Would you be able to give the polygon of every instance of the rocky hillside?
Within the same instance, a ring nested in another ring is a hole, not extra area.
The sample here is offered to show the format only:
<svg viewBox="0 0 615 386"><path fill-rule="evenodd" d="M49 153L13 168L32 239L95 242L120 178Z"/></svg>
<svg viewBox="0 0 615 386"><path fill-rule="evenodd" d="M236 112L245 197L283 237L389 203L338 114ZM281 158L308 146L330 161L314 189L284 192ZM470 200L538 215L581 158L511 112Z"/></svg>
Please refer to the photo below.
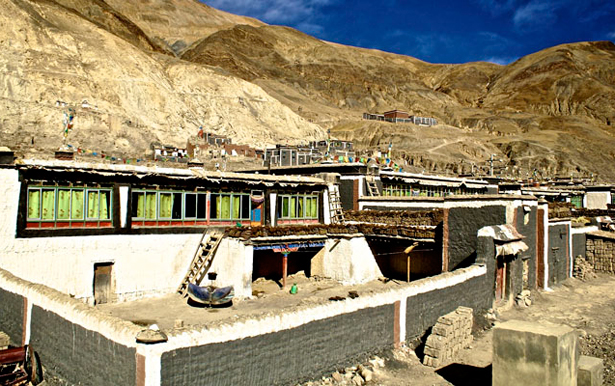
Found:
<svg viewBox="0 0 615 386"><path fill-rule="evenodd" d="M522 58L507 66L485 63L454 65L429 64L410 57L324 42L294 30L218 11L194 0L36 0L0 0L0 56L3 115L0 121L0 142L23 152L46 152L62 144L62 114L67 108L55 101L63 101L76 109L75 127L67 141L82 147L102 147L104 151L136 156L148 153L149 143L159 142L182 145L201 125L207 130L231 136L237 142L259 146L281 142L295 143L325 136L328 128L334 136L353 140L365 151L383 150L392 142L395 157L418 169L433 172L468 172L479 169L493 153L504 174L526 177L529 173L546 176L594 174L603 179L615 180L615 138L615 45L609 42L579 43L554 47ZM363 112L381 112L397 108L438 119L439 125L431 128L361 120Z"/></svg>
<svg viewBox="0 0 615 386"><path fill-rule="evenodd" d="M0 143L28 155L46 155L63 145L63 117L70 107L74 110L74 127L68 134L67 143L77 147L121 156L144 157L151 153L150 143L158 142L185 147L187 137L196 135L199 125L210 131L231 136L237 142L259 146L279 142L295 143L324 137L323 129L296 114L257 85L231 75L221 69L180 60L156 37L151 37L136 24L103 1L75 0L47 1L0 0L0 107L3 113L0 119Z"/></svg>

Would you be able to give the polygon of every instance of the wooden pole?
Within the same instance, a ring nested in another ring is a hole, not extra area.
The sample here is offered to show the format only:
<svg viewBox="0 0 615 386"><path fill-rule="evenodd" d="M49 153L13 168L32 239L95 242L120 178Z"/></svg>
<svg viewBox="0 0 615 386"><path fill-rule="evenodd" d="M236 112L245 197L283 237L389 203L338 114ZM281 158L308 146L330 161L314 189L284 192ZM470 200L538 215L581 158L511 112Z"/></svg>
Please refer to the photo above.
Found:
<svg viewBox="0 0 615 386"><path fill-rule="evenodd" d="M286 288L287 276L287 264L288 252L283 252L283 269L282 288L284 289Z"/></svg>
<svg viewBox="0 0 615 386"><path fill-rule="evenodd" d="M407 258L407 282L410 282L410 256L408 253Z"/></svg>
<svg viewBox="0 0 615 386"><path fill-rule="evenodd" d="M407 282L410 282L411 270L411 260L410 256L411 252L420 244L418 242L414 242L413 244L405 249L404 252L407 256Z"/></svg>

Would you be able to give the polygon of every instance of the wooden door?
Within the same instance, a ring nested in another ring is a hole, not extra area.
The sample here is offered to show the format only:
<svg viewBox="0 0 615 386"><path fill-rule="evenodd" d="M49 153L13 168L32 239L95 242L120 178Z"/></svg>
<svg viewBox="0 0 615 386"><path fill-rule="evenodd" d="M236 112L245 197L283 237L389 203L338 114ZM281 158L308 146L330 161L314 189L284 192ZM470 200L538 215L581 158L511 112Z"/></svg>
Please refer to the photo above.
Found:
<svg viewBox="0 0 615 386"><path fill-rule="evenodd" d="M112 298L114 289L113 288L113 279L112 275L113 271L113 263L99 263L94 265L94 304L102 304L110 302Z"/></svg>
<svg viewBox="0 0 615 386"><path fill-rule="evenodd" d="M252 208L251 215L251 226L261 226L262 224L262 212L263 202L262 202Z"/></svg>
<svg viewBox="0 0 615 386"><path fill-rule="evenodd" d="M496 279L495 298L496 302L501 301L505 296L506 271L506 267L503 256L497 256Z"/></svg>

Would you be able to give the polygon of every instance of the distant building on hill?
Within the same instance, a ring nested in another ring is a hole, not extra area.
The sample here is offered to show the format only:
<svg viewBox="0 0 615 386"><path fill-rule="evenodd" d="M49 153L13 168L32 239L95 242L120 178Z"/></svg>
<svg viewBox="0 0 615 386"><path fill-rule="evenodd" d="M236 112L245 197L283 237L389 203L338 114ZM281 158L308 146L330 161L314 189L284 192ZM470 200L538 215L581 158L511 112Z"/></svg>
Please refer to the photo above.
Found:
<svg viewBox="0 0 615 386"><path fill-rule="evenodd" d="M396 109L379 114L363 113L363 119L368 120L385 121L395 123L412 123L416 125L432 126L437 125L437 119L430 117L423 117L411 115L407 112Z"/></svg>
<svg viewBox="0 0 615 386"><path fill-rule="evenodd" d="M391 122L405 122L409 117L409 113L404 111L398 110L392 110L383 113L384 117L385 120Z"/></svg>

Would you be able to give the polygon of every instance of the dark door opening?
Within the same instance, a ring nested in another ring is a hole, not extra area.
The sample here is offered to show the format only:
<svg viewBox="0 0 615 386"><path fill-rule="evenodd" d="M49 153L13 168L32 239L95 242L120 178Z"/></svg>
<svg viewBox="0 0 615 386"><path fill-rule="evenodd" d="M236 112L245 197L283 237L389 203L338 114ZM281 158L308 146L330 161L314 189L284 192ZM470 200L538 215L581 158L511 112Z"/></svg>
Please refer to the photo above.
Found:
<svg viewBox="0 0 615 386"><path fill-rule="evenodd" d="M94 263L94 280L93 284L94 294L94 304L103 304L111 302L114 297L115 287L114 289L113 268L113 263L110 262L106 263Z"/></svg>

